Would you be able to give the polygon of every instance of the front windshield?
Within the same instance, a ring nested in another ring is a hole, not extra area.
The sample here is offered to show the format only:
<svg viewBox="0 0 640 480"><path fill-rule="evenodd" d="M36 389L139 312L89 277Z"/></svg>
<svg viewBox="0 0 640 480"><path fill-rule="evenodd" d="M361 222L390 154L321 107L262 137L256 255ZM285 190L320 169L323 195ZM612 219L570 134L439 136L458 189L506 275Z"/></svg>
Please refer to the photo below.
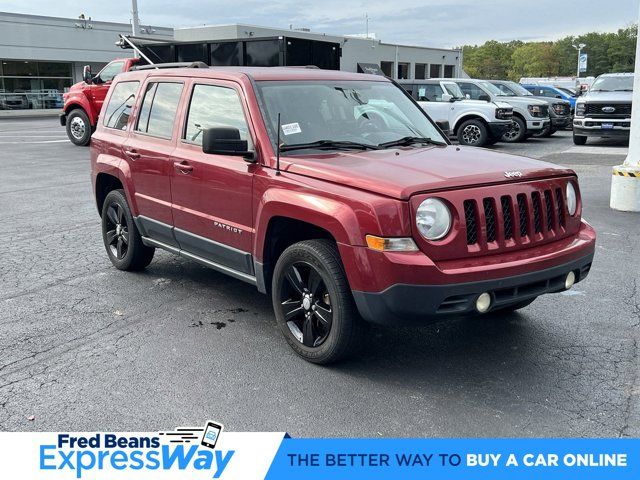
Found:
<svg viewBox="0 0 640 480"><path fill-rule="evenodd" d="M390 82L370 81L329 81L312 80L308 81L257 81L262 113L274 148L277 140L277 121L280 113L280 141L283 148L319 142L348 142L377 147L386 142L394 142L407 137L418 137L431 139L437 142L446 142L436 127L426 116L401 90ZM309 153L302 150L296 150L296 154Z"/></svg>
<svg viewBox="0 0 640 480"><path fill-rule="evenodd" d="M626 75L624 76L603 76L595 80L590 89L590 91L612 92L615 91L633 91L633 83L634 77L631 75Z"/></svg>
<svg viewBox="0 0 640 480"><path fill-rule="evenodd" d="M519 84L515 82L506 82L506 84L511 91L515 92L516 95L521 96L532 96L532 93L530 92Z"/></svg>
<svg viewBox="0 0 640 480"><path fill-rule="evenodd" d="M443 85L447 93L451 95L453 97L457 99L461 99L465 98L465 95L457 84L453 82L444 82Z"/></svg>
<svg viewBox="0 0 640 480"><path fill-rule="evenodd" d="M479 84L482 88L489 91L492 95L501 96L507 96L506 94L501 91L501 90L491 83L487 81L480 81Z"/></svg>

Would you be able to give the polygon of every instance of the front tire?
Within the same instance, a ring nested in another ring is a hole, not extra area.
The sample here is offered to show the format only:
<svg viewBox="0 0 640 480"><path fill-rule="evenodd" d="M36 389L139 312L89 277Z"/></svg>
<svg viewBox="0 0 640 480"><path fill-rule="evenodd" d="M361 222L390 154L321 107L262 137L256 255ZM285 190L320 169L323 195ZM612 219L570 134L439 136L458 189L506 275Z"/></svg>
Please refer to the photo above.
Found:
<svg viewBox="0 0 640 480"><path fill-rule="evenodd" d="M579 146L585 145L587 141L587 137L586 136L582 136L576 135L574 132L573 137L573 143L576 145L581 145Z"/></svg>
<svg viewBox="0 0 640 480"><path fill-rule="evenodd" d="M104 244L109 258L114 266L120 270L132 271L141 270L150 264L153 258L155 249L144 245L135 224L123 190L113 190L106 196L102 210L102 232Z"/></svg>
<svg viewBox="0 0 640 480"><path fill-rule="evenodd" d="M286 340L294 351L305 360L318 364L329 364L343 359L357 350L357 345L362 335L362 321L355 305L335 243L324 239L302 241L292 245L285 250L279 258L274 269L272 288L272 301L277 322Z"/></svg>
<svg viewBox="0 0 640 480"><path fill-rule="evenodd" d="M66 132L71 142L78 146L85 146L89 144L92 132L92 128L87 114L81 109L74 109L67 115L66 122Z"/></svg>
<svg viewBox="0 0 640 480"><path fill-rule="evenodd" d="M457 136L458 140L461 145L481 147L488 143L488 132L485 125L482 121L475 119L464 121L458 129Z"/></svg>
<svg viewBox="0 0 640 480"><path fill-rule="evenodd" d="M514 116L512 120L512 124L508 130L504 133L502 137L502 141L509 143L514 143L522 141L526 138L526 131L527 129L525 121L519 117Z"/></svg>

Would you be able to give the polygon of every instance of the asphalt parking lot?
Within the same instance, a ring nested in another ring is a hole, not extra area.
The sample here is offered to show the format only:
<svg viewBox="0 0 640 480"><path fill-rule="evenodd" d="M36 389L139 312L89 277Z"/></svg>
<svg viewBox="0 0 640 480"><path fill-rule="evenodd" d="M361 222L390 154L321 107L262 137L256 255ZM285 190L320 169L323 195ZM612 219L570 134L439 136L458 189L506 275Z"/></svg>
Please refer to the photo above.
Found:
<svg viewBox="0 0 640 480"><path fill-rule="evenodd" d="M417 329L371 329L364 355L352 361L328 368L308 364L296 357L277 330L268 298L245 284L181 258L159 251L149 269L138 274L114 270L105 254L89 179L88 149L71 145L55 118L0 120L0 243L0 430L109 430L148 431L218 419L229 431L287 431L294 436L406 436L461 437L494 436L611 437L640 435L640 387L638 351L640 332L640 295L638 291L640 264L640 215L609 210L610 166L623 162L626 146L603 140L574 148L569 132L558 132L553 138L514 145L497 144L494 150L524 154L571 166L580 175L585 217L599 233L595 263L587 280L566 293L541 298L520 313L507 316L490 315Z"/></svg>

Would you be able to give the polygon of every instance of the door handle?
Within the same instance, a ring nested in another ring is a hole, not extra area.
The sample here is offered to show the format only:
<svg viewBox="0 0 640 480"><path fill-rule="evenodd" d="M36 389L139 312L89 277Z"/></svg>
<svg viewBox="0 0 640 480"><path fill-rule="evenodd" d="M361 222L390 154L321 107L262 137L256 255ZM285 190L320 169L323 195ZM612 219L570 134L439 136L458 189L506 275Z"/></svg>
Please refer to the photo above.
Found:
<svg viewBox="0 0 640 480"><path fill-rule="evenodd" d="M174 162L174 167L181 173L185 175L186 175L190 174L193 170L193 166L189 165L187 162L183 161L184 162Z"/></svg>
<svg viewBox="0 0 640 480"><path fill-rule="evenodd" d="M130 158L134 160L140 158L140 154L135 150L125 150L125 154Z"/></svg>

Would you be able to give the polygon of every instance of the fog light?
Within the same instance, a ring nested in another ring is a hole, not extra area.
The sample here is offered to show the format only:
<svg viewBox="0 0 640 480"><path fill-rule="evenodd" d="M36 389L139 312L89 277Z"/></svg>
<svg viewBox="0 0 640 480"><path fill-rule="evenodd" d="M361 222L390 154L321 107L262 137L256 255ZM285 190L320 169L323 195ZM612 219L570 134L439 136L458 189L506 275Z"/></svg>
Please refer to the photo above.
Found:
<svg viewBox="0 0 640 480"><path fill-rule="evenodd" d="M569 289L574 285L576 277L575 278L575 274L572 270L571 272L569 272L565 280L565 289Z"/></svg>
<svg viewBox="0 0 640 480"><path fill-rule="evenodd" d="M489 309L491 305L491 296L490 294L485 292L480 295L479 296L476 301L476 308L478 312L483 313L487 312Z"/></svg>

